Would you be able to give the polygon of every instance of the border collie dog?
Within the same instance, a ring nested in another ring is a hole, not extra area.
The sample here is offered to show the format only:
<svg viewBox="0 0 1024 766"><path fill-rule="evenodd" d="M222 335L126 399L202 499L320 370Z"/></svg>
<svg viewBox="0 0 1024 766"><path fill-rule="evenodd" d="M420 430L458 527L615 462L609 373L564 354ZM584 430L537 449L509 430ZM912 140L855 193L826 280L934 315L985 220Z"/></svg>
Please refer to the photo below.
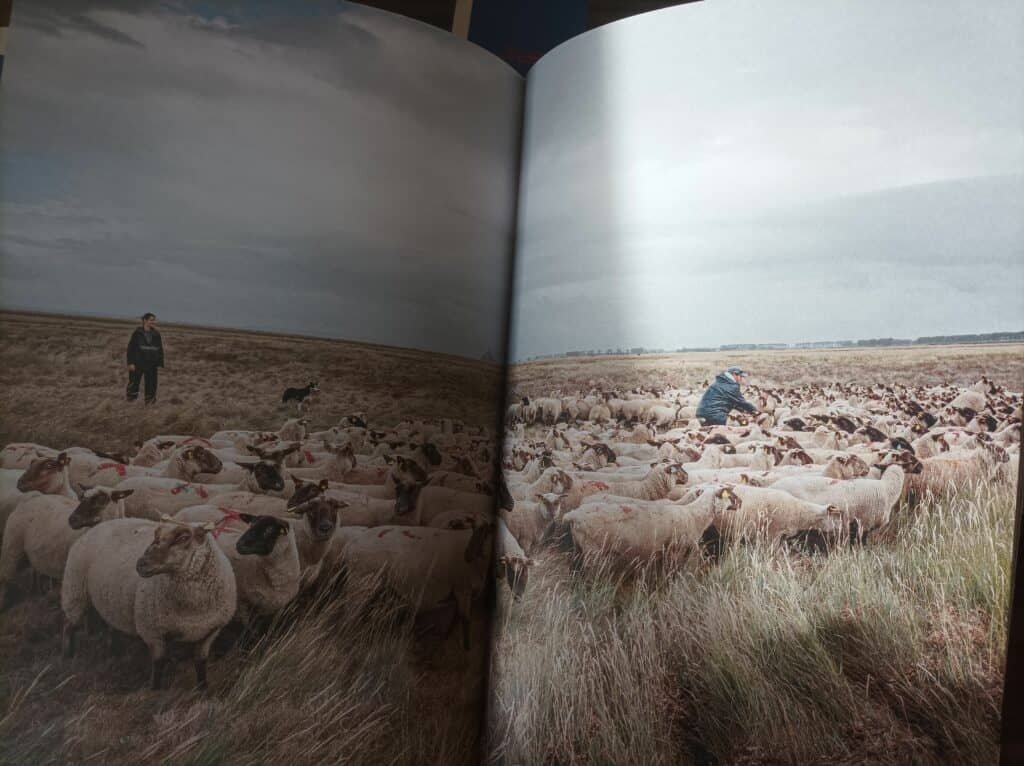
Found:
<svg viewBox="0 0 1024 766"><path fill-rule="evenodd" d="M282 397L282 403L286 403L290 401L295 401L301 406L304 401L313 394L319 391L319 387L317 381L311 381L303 388L290 387L285 390Z"/></svg>

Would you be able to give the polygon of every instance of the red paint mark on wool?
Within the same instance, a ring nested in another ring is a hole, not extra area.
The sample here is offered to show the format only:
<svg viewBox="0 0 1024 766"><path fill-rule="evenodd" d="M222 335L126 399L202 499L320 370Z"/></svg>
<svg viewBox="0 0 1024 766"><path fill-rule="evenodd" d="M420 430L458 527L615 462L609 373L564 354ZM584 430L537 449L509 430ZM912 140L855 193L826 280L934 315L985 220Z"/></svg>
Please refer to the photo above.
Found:
<svg viewBox="0 0 1024 766"><path fill-rule="evenodd" d="M389 529L385 529L378 533L378 538L382 538L393 530Z"/></svg>
<svg viewBox="0 0 1024 766"><path fill-rule="evenodd" d="M317 460L313 453L308 450L303 450L303 455L307 463L313 464L317 462Z"/></svg>
<svg viewBox="0 0 1024 766"><path fill-rule="evenodd" d="M113 469L118 475L123 477L127 475L127 466L119 463L103 463L98 465L98 470Z"/></svg>

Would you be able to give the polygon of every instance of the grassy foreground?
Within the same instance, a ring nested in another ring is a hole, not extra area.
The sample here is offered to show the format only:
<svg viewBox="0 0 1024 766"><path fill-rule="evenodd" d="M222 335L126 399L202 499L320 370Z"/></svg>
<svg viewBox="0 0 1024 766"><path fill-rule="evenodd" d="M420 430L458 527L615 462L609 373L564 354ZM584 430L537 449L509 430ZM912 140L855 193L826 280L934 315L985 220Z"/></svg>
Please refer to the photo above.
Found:
<svg viewBox="0 0 1024 766"><path fill-rule="evenodd" d="M370 597L371 582L347 583L342 591L330 587L291 607L260 642L246 651L232 650L211 664L211 694L193 692L192 664L184 657L176 666L173 689L161 692L148 691L148 656L143 644L134 640L111 652L105 634L89 636L74 661L59 658L59 604L25 600L6 613L3 652L6 669L0 682L0 764L91 763L127 764L156 762L179 765L254 763L474 764L484 686L478 669L486 639L486 620L481 612L474 624L475 652L465 653L458 641L412 641L409 619L394 603ZM16 646L12 634L22 635Z"/></svg>
<svg viewBox="0 0 1024 766"><path fill-rule="evenodd" d="M758 547L733 548L716 566L694 561L683 571L647 586L624 582L611 575L576 580L562 555L549 551L535 568L522 602L502 604L493 659L489 751L493 763L727 763L731 764L832 763L994 763L998 757L997 739L1005 655L1015 497L1010 487L968 488L949 498L931 499L911 512L903 507L879 544L818 557Z"/></svg>

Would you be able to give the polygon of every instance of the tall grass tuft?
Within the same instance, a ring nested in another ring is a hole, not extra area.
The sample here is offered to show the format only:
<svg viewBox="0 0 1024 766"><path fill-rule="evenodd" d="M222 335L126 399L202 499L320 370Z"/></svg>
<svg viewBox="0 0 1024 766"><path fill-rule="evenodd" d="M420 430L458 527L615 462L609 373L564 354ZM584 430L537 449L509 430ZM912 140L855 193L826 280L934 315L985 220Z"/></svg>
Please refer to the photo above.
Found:
<svg viewBox="0 0 1024 766"><path fill-rule="evenodd" d="M489 717L489 756L491 763L992 763L997 757L997 735L1007 631L1014 497L1008 486L975 486L900 513L882 541L817 557L766 546L736 546L715 566L695 565L652 586L629 582L604 571L577 578L557 552L546 555L522 602L501 604L493 663L493 699Z"/></svg>

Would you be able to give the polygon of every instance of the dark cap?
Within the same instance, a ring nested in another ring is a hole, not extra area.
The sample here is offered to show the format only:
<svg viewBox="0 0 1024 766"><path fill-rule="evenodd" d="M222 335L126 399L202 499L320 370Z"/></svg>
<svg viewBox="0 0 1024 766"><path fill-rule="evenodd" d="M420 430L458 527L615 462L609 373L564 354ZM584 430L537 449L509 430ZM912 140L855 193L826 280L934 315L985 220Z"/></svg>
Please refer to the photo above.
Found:
<svg viewBox="0 0 1024 766"><path fill-rule="evenodd" d="M727 369L727 373L734 374L739 374L744 375L747 373L741 368L736 366L732 366Z"/></svg>

